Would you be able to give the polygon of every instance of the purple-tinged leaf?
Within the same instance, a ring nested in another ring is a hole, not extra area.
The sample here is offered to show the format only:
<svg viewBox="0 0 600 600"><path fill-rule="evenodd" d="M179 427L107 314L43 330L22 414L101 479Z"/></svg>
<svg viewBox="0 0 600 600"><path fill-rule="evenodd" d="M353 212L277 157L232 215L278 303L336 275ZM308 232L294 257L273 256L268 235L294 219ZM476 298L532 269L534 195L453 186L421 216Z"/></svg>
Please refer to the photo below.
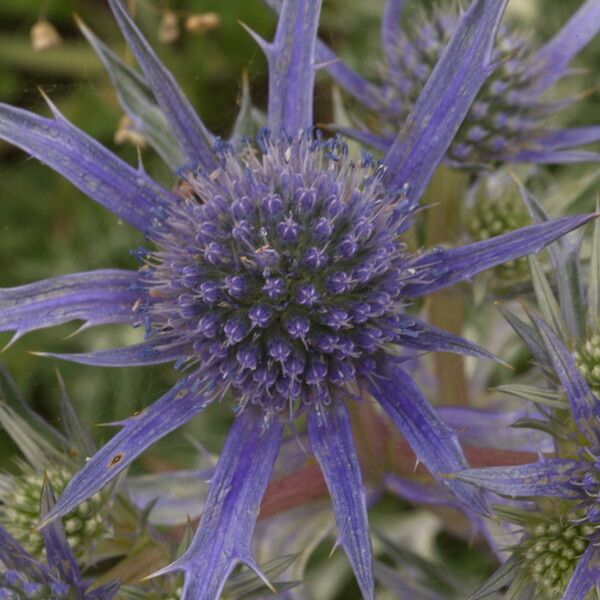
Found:
<svg viewBox="0 0 600 600"><path fill-rule="evenodd" d="M588 596L589 592L600 585L600 550L597 539L593 539L589 546L577 561L575 569L567 586L562 596L562 600L585 600Z"/></svg>
<svg viewBox="0 0 600 600"><path fill-rule="evenodd" d="M493 354L465 339L435 327L425 322L406 314L399 314L395 319L395 328L396 335L394 342L406 348L430 352L449 352L476 357L485 360L498 360Z"/></svg>
<svg viewBox="0 0 600 600"><path fill-rule="evenodd" d="M550 359L544 343L536 329L522 320L513 313L502 307L499 307L500 312L514 330L525 343L531 353L538 364L543 365L550 365Z"/></svg>
<svg viewBox="0 0 600 600"><path fill-rule="evenodd" d="M540 73L536 83L536 92L541 93L563 76L567 67L573 58L593 39L600 30L600 0L587 0L554 37L529 59L530 68L536 73Z"/></svg>
<svg viewBox="0 0 600 600"><path fill-rule="evenodd" d="M460 281L471 278L481 272L495 266L520 257L539 252L556 239L596 218L596 213L569 217L565 217L542 223L530 225L508 233L453 249L437 249L426 253L413 260L408 266L415 269L414 281L406 284L401 291L405 296L419 297L452 285Z"/></svg>
<svg viewBox="0 0 600 600"><path fill-rule="evenodd" d="M502 394L518 398L542 407L547 407L553 409L564 409L568 407L566 401L561 393L555 389L541 388L533 385L521 384L506 384L495 387L495 390ZM529 415L524 415L520 418L530 419ZM553 451L548 449L547 453ZM547 451L542 449L542 453ZM531 451L535 451L534 447Z"/></svg>
<svg viewBox="0 0 600 600"><path fill-rule="evenodd" d="M320 67L324 68L337 83L341 87L366 107L381 114L382 110L390 114L396 114L397 102L392 98L387 98L383 90L366 80L344 62L321 40L317 40L316 49L316 58Z"/></svg>
<svg viewBox="0 0 600 600"><path fill-rule="evenodd" d="M576 365L573 355L545 322L532 313L531 317L545 344L555 372L558 377L566 395L574 419L581 432L587 437L589 441L596 444L600 443L600 400L593 393Z"/></svg>
<svg viewBox="0 0 600 600"><path fill-rule="evenodd" d="M281 442L283 426L277 416L267 419L262 411L249 405L235 420L231 428L211 482L203 514L191 545L183 555L172 564L154 574L159 575L177 570L183 570L185 574L185 584L181 600L214 600L220 596L229 574L238 563L242 562L257 573L266 583L265 577L251 555L251 540L260 506Z"/></svg>
<svg viewBox="0 0 600 600"><path fill-rule="evenodd" d="M37 355L55 358L81 364L109 367L119 367L142 366L172 362L184 357L189 347L170 339L162 339L154 335L146 341L126 347L102 350L84 353L58 353L38 352Z"/></svg>
<svg viewBox="0 0 600 600"><path fill-rule="evenodd" d="M560 336L566 338L567 334L565 320L561 312L561 308L555 296L549 281L539 260L534 256L529 256L528 258L532 284L539 309L543 317Z"/></svg>
<svg viewBox="0 0 600 600"><path fill-rule="evenodd" d="M315 46L322 0L284 0L279 17L276 33L273 42L265 47L269 66L269 84L268 121L270 129L276 134L282 131L294 137L301 131L313 127L313 104L315 69Z"/></svg>
<svg viewBox="0 0 600 600"><path fill-rule="evenodd" d="M513 162L524 162L534 164L553 164L557 165L564 164L574 164L584 162L600 162L600 153L596 152L580 150L555 150L533 149L525 149L513 154L507 155L506 160Z"/></svg>
<svg viewBox="0 0 600 600"><path fill-rule="evenodd" d="M590 463L582 461L559 459L548 459L539 462L510 467L492 467L466 470L451 474L451 478L457 478L481 488L504 496L522 498L544 496L571 499L583 498L584 493L581 486L581 479L583 475L590 467Z"/></svg>
<svg viewBox="0 0 600 600"><path fill-rule="evenodd" d="M7 568L22 572L28 574L33 580L50 582L54 580L46 566L34 560L7 531L0 525L0 563Z"/></svg>
<svg viewBox="0 0 600 600"><path fill-rule="evenodd" d="M561 150L589 144L595 143L600 141L600 126L588 126L584 127L568 128L545 132L542 136L536 138L536 144L540 143L540 150L547 151Z"/></svg>
<svg viewBox="0 0 600 600"><path fill-rule="evenodd" d="M380 151L384 151L388 149L393 141L393 138L382 135L376 134L365 129L360 129L333 124L328 124L326 127L327 129L357 141L372 148Z"/></svg>
<svg viewBox="0 0 600 600"><path fill-rule="evenodd" d="M408 184L410 197L416 201L421 197L433 173L445 155L478 92L493 69L492 56L495 33L508 0L474 0L468 10L462 15L452 36L396 139L384 158L384 163L388 170L389 187L396 189Z"/></svg>
<svg viewBox="0 0 600 600"><path fill-rule="evenodd" d="M0 104L0 138L19 147L69 180L86 195L140 231L145 232L152 223L154 211L171 200L172 195L149 177L140 169L134 169L89 136L70 123L51 106L55 119L49 119L9 105Z"/></svg>
<svg viewBox="0 0 600 600"><path fill-rule="evenodd" d="M333 505L338 531L339 540L347 555L365 600L374 600L373 562L369 531L365 494L358 460L353 440L349 413L343 401L334 398L331 406L310 410L308 414L308 433L312 448L319 463L329 490Z"/></svg>
<svg viewBox="0 0 600 600"><path fill-rule="evenodd" d="M189 163L202 165L207 171L212 171L216 165L215 157L212 151L213 137L200 119L171 74L163 65L131 18L122 0L108 0L109 5L126 40L142 70L146 79L171 127L175 138L178 142L184 155Z"/></svg>
<svg viewBox="0 0 600 600"><path fill-rule="evenodd" d="M118 582L112 582L103 586L96 588L86 593L85 600L113 600L118 592L120 587L120 583Z"/></svg>
<svg viewBox="0 0 600 600"><path fill-rule="evenodd" d="M489 448L522 452L553 452L554 446L551 437L544 433L527 429L513 427L514 423L524 418L539 417L539 413L533 409L513 410L493 410L454 406L440 406L435 410L446 424L457 431L461 443L472 447Z"/></svg>
<svg viewBox="0 0 600 600"><path fill-rule="evenodd" d="M402 32L400 26L400 19L404 6L404 0L386 0L384 6L381 21L381 31L380 29L382 47L387 61L389 65L393 66L396 61L397 51L402 36Z"/></svg>
<svg viewBox="0 0 600 600"><path fill-rule="evenodd" d="M212 399L203 387L197 375L192 374L177 383L175 387L149 407L121 422L122 429L92 457L87 461L85 465L71 480L50 512L41 522L40 527L71 512L75 507L96 493L116 476L147 448L164 436L182 425L202 410Z"/></svg>
<svg viewBox="0 0 600 600"><path fill-rule="evenodd" d="M65 275L14 288L0 288L0 331L15 331L13 341L32 330L58 325L74 320L85 320L85 327L111 323L131 323L134 318L133 305L139 297L139 291L134 290L137 275L134 271L116 270L102 270Z"/></svg>
<svg viewBox="0 0 600 600"><path fill-rule="evenodd" d="M581 283L582 279L580 272L579 253L582 237L579 237L579 241L573 242L569 236L565 236L549 247L548 252L553 267L559 298L559 307L565 322L569 335L573 338L579 338L583 331L583 291ZM543 206L518 179L515 179L521 197L535 222L548 222L550 218ZM541 296L536 290L536 295L541 302ZM549 297L552 293L548 292L545 294ZM559 331L560 327L555 328Z"/></svg>
<svg viewBox="0 0 600 600"><path fill-rule="evenodd" d="M58 520L49 524L40 530L44 543L48 565L58 573L60 580L68 584L82 596L87 585L82 578L75 558L69 545L62 522ZM40 504L40 517L44 519L49 514L56 502L50 483L46 477L42 486Z"/></svg>
<svg viewBox="0 0 600 600"><path fill-rule="evenodd" d="M424 464L434 476L438 477L442 474L465 469L467 462L460 446L456 432L448 427L438 416L414 382L395 362L393 358L387 357L381 361L380 367L370 386L370 392L394 422L414 452L418 461ZM488 514L490 509L483 493L461 482L441 479L468 509L481 514Z"/></svg>
<svg viewBox="0 0 600 600"><path fill-rule="evenodd" d="M79 18L75 17L78 26L83 34L98 56L109 76L121 106L131 120L132 128L143 136L171 169L174 173L185 164L177 142L164 114L156 103L154 94L142 76L123 61L92 32Z"/></svg>
<svg viewBox="0 0 600 600"><path fill-rule="evenodd" d="M443 506L463 510L463 506L459 500L445 487L434 484L425 485L412 480L405 479L393 474L388 474L384 476L384 484L386 489L393 494L402 499L418 506L426 505L429 506Z"/></svg>
<svg viewBox="0 0 600 600"><path fill-rule="evenodd" d="M487 581L480 586L469 598L469 600L483 600L499 592L510 585L519 574L522 565L521 560L514 553L504 564L489 577Z"/></svg>

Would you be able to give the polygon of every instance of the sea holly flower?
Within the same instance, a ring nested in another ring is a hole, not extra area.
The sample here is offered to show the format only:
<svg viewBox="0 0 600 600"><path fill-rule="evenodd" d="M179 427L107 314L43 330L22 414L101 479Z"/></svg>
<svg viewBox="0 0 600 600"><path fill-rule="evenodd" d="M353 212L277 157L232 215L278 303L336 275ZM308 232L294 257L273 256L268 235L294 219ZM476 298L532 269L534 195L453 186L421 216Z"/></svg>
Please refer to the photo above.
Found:
<svg viewBox="0 0 600 600"><path fill-rule="evenodd" d="M14 460L16 468L11 472L0 472L0 527L35 561L45 561L47 556L46 543L43 532L36 528L44 515L40 514L40 498L46 482L51 482L54 493L62 493L71 477L97 449L89 431L75 411L60 377L59 413L61 424L60 430L32 409L17 387L11 376L0 364L0 429L3 435L11 439L19 451ZM148 517L156 506L158 494L135 503L136 498L130 498L130 477L124 477L114 486L110 486L89 498L61 520L61 527L77 565L85 577L89 570L104 581L138 582L140 571L152 572L170 557L171 541L154 527ZM74 600L72 593L67 600Z"/></svg>
<svg viewBox="0 0 600 600"><path fill-rule="evenodd" d="M514 557L472 598L482 598L502 584L510 584L508 598L583 599L600 581L597 549L599 540L597 512L600 495L598 487L598 442L600 434L600 402L595 392L593 339L598 328L600 267L600 227L596 223L592 243L590 269L583 271L579 258L580 244L564 239L552 249L551 254L559 297L557 301L537 261L531 259L532 279L538 303L545 319L531 314L534 328L509 311L502 310L509 322L526 343L534 358L548 376L550 387L540 388L523 385L506 385L501 388L512 395L537 403L542 408L539 418L529 420L529 426L553 434L553 458L544 457L538 462L517 466L474 469L458 474L460 478L502 495L525 500L535 499L535 504L522 511L513 507L497 507L496 512L505 521L519 526L523 532L523 539L513 547ZM546 218L541 206L522 188L522 194L534 217ZM567 408L571 418L564 417ZM589 273L589 282L582 276Z"/></svg>
<svg viewBox="0 0 600 600"><path fill-rule="evenodd" d="M508 23L501 26L494 52L495 68L477 96L446 155L447 163L456 166L477 166L509 162L546 163L569 163L583 161L597 161L600 156L597 152L584 151L580 148L600 140L600 126L554 129L551 122L554 114L576 102L578 97L552 98L546 93L560 80L570 74L570 63L600 30L600 0L587 0L555 36L540 48L533 49L529 39ZM445 49L460 19L460 12L455 2L447 1L435 3L432 9L424 9L415 17L401 21L405 0L386 0L381 22L381 43L385 59L379 83L371 83L336 58L335 54L323 43L317 45L317 56L337 83L362 105L378 116L373 129L342 129L345 133L385 152L393 142L398 128L404 122L416 103L421 87L429 78ZM277 0L267 0L270 5L277 5Z"/></svg>
<svg viewBox="0 0 600 600"><path fill-rule="evenodd" d="M598 585L600 578L599 530L598 509L600 497L600 479L598 475L598 457L600 445L600 399L593 393L576 365L573 355L548 325L538 316L532 315L536 330L542 340L553 371L565 394L575 430L571 432L569 425L562 418L560 426L549 414L546 430L555 431L556 457L542 459L538 462L516 466L473 469L459 473L458 477L492 492L513 498L555 499L552 504L542 502L542 509L529 515L523 522L526 534L516 553L525 558L522 571L514 575L537 591L535 598L583 600L591 589ZM500 514L507 514L510 519L520 515L503 510ZM541 565L548 569L542 578Z"/></svg>
<svg viewBox="0 0 600 600"><path fill-rule="evenodd" d="M0 598L8 600L34 599L39 600L111 600L116 596L119 586L117 582L91 588L92 582L83 578L68 542L63 525L59 520L41 529L46 557L46 562L38 562L0 525ZM42 516L48 514L55 502L54 495L47 479L41 490L40 512Z"/></svg>
<svg viewBox="0 0 600 600"><path fill-rule="evenodd" d="M126 468L146 448L218 400L233 398L236 416L211 482L200 526L186 552L162 572L184 571L184 599L217 599L236 564L245 563L267 582L249 549L258 511L285 429L297 416L306 415L309 441L331 493L341 546L345 549L365 598L373 598L372 562L362 481L353 441L347 403L368 398L376 400L402 432L420 461L435 474L465 469L466 463L454 431L439 419L407 372L395 349L403 347L413 351L451 351L490 359L490 354L472 344L410 316L403 309L411 300L471 277L485 269L541 249L565 233L589 221L594 215L575 216L533 226L460 248L411 253L402 238L417 213L419 199L460 126L470 104L492 70L492 41L506 2L475 0L463 16L400 134L379 165L366 158L354 162L340 140L325 140L313 133L312 110L319 0L287 0L283 5L274 40L269 43L255 36L269 60L268 131L238 148L213 138L143 37L120 0L108 1L186 162L177 172L181 183L170 193L139 168L134 170L67 121L52 104L53 119L0 104L0 135L61 173L93 199L145 234L151 248L135 251L141 263L138 272L113 269L68 275L0 292L0 330L15 331L15 339L32 330L78 319L88 326L118 322L144 327L147 339L134 346L85 354L55 356L86 364L117 366L174 362L183 374L176 386L148 408L117 424L122 428L71 481L41 526L69 513ZM448 488L475 511L487 512L486 496L464 482L446 480Z"/></svg>

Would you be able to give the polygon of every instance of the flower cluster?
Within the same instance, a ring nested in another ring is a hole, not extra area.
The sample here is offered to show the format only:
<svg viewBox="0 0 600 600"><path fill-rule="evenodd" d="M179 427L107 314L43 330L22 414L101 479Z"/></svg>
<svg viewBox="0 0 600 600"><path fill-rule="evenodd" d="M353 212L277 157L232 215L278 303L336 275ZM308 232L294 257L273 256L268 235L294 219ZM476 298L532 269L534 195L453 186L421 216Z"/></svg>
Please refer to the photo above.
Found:
<svg viewBox="0 0 600 600"><path fill-rule="evenodd" d="M188 197L168 208L163 225L147 234L161 250L145 255L138 282L145 298L136 311L158 347L181 344L182 366L201 365L197 375L219 383L219 393L230 387L241 408L251 402L271 414L291 409L297 400L302 405L329 405L348 383L371 376L386 344L396 343L404 325L395 316L403 287L419 280L417 268L411 266L413 259L400 236L410 225L416 206L401 192L390 192L383 183L382 173L368 161L358 165L350 160L345 144L339 140L313 140L310 131L299 139L271 139L265 131L257 139L258 147L249 144L236 153L229 146L221 147L221 165L212 175L197 169L186 174Z"/></svg>
<svg viewBox="0 0 600 600"><path fill-rule="evenodd" d="M587 282L577 258L567 244L555 251L553 259L564 264L569 256L574 271L558 273L558 283L573 280L572 293L581 294L587 299L586 317L587 329L579 319L579 336L566 334L572 303L564 295L559 305L548 286L537 286L538 301L550 321L549 302L560 309L553 324L557 331L537 314L530 314L534 327L530 328L515 315L506 313L509 320L547 374L549 384L556 392L555 410L544 410L540 422L553 437L554 457L543 456L538 462L514 466L473 469L457 474L460 478L500 495L535 502L518 509L500 507L497 511L501 517L522 527L524 531L523 537L513 550L521 565L513 579L511 589L526 588L531 597L556 600L585 597L598 583L600 575L597 564L600 518L600 482L598 457L600 453L600 400L586 380L594 381L587 365L581 358L581 354L566 345L585 347L593 357L593 345L588 342L573 343L573 337L584 338L596 331L598 311L598 259L600 255L600 227L596 223L593 239L593 272Z"/></svg>
<svg viewBox="0 0 600 600"><path fill-rule="evenodd" d="M43 485L44 475L28 470L17 477L10 477L6 482L6 491L0 490L0 499L4 507L0 511L0 526L4 527L8 533L20 543L28 553L37 558L42 557L44 552L43 541L40 536L31 536L31 529L39 515L39 495ZM75 511L64 520L64 526L69 544L75 554L80 555L86 552L94 541L100 538L105 530L105 524L102 517L102 499L98 496L94 496L77 507ZM46 474L59 494L65 488L72 475L67 469L53 469L47 470Z"/></svg>

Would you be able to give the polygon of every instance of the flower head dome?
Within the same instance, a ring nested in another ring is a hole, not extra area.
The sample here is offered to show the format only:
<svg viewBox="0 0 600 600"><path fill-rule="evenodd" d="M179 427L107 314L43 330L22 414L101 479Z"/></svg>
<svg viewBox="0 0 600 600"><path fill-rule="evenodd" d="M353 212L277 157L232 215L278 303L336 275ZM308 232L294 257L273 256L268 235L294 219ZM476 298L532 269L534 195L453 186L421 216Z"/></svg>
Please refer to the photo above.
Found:
<svg viewBox="0 0 600 600"><path fill-rule="evenodd" d="M255 404L273 413L299 405L331 404L331 397L361 376L368 377L386 344L394 342L402 325L395 317L403 286L418 277L400 233L409 227L416 206L401 192L390 192L383 182L384 169L377 169L369 159L355 165L342 141L314 139L310 131L293 140L284 136L273 139L265 131L254 145L249 144L237 152L227 146L220 147L221 165L210 175L201 170L192 170L185 175L191 195L171 207L164 226L149 235L160 249L146 254L139 278L147 299L136 310L151 335L184 344L186 369L198 362L201 372L224 390L230 389L240 405Z"/></svg>
<svg viewBox="0 0 600 600"><path fill-rule="evenodd" d="M254 143L214 140L147 43L120 0L108 1L145 77L131 71L132 80L152 91L157 103L151 105L167 123L185 161L175 169L179 182L174 193L164 189L140 169L131 168L67 121L52 105L52 120L0 104L0 135L66 176L85 193L146 235L149 247L135 252L141 263L138 271L106 270L64 276L0 292L0 330L15 331L16 338L31 330L78 319L89 325L125 323L145 328L146 340L130 347L55 357L104 367L172 362L183 374L174 388L144 410L120 423L121 429L70 482L43 524L66 515L117 475L145 449L217 400L232 398L236 416L211 482L201 523L188 550L163 572L182 570L185 575L183 599L217 600L232 569L242 561L264 578L249 547L257 515L286 426L298 415L306 415L309 440L329 487L341 540L366 600L375 597L365 498L346 403L365 398L375 399L402 431L420 461L434 473L465 469L466 463L455 433L440 420L403 367L397 351L452 351L490 359L490 355L467 341L428 325L404 312L410 300L468 278L491 266L534 252L593 217L584 214L532 226L460 248L410 253L401 236L411 223L422 194L489 72L494 35L506 2L475 0L459 21L442 58L407 119L413 126L404 128L381 162L351 159L339 140L324 140L313 132L312 106L320 0L285 0L273 43L254 36L269 59L268 133L262 132ZM473 510L487 512L485 496L467 484L446 479L446 486ZM105 63L119 60L86 31ZM142 129L149 124L128 105L132 122Z"/></svg>
<svg viewBox="0 0 600 600"><path fill-rule="evenodd" d="M462 125L447 152L446 162L455 166L483 166L507 162L564 163L599 159L598 153L582 151L580 147L600 140L600 126L565 129L552 129L551 117L554 113L576 102L577 98L552 99L546 93L556 82L569 73L569 63L600 29L600 1L587 0L557 35L540 49L532 52L530 40L509 24L503 24L498 33L490 75L471 106ZM367 82L334 57L333 53L323 43L318 46L318 56L334 79L363 105L376 113L380 124L373 131L359 130L342 130L350 135L382 150L389 148L399 127L406 119L416 102L422 85L427 81L444 52L460 18L460 11L453 2L437 2L432 9L420 9L416 16L399 23L405 0L387 0L382 18L381 41L386 60L379 85Z"/></svg>

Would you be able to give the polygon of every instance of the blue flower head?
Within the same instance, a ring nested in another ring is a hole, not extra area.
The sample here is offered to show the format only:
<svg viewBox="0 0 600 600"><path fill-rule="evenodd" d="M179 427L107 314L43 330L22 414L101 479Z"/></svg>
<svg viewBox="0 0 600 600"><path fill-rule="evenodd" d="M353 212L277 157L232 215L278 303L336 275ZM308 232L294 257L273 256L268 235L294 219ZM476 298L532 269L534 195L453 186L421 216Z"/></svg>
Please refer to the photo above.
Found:
<svg viewBox="0 0 600 600"><path fill-rule="evenodd" d="M594 37L600 29L600 1L587 0L557 34L541 48L532 52L530 40L509 25L501 25L490 69L490 76L479 92L447 153L447 163L459 166L472 166L511 162L544 163L567 163L599 159L598 153L582 151L580 147L600 140L600 126L560 129L553 129L551 123L553 114L575 102L578 98L551 99L546 92L557 82L569 73L569 63ZM386 60L380 84L376 85L363 79L343 63L335 60L335 55L325 44L319 43L316 54L337 82L366 108L376 113L381 124L375 131L359 130L342 130L350 135L384 151L392 144L399 126L403 124L418 100L421 87L428 79L444 52L461 16L455 2L441 1L400 25L405 0L386 0L381 26L381 42ZM278 0L266 0L274 7Z"/></svg>
<svg viewBox="0 0 600 600"><path fill-rule="evenodd" d="M74 274L0 292L0 330L14 330L16 338L31 330L81 318L87 326L123 322L146 328L146 340L132 347L75 355L54 355L77 362L106 366L143 365L173 361L183 374L176 386L148 408L120 423L122 428L72 480L42 524L64 516L117 475L145 449L220 398L233 398L236 416L211 483L201 523L188 550L162 573L180 569L185 574L184 599L217 600L233 567L243 562L266 581L251 554L251 539L261 501L287 425L298 415L306 415L309 440L328 486L336 514L340 545L345 549L365 599L374 598L372 562L363 485L351 431L347 402L373 397L398 426L422 463L434 473L462 470L467 465L454 432L439 419L400 363L398 346L415 351L452 351L490 359L490 355L472 344L409 316L403 309L413 299L471 277L488 267L540 250L556 238L590 220L590 216L570 217L533 226L460 248L412 254L401 237L414 219L419 199L491 69L493 38L506 2L495 0L475 0L459 21L444 54L408 118L412 126L404 128L380 163L353 160L340 140L325 140L313 132L312 106L320 0L285 0L272 43L255 37L269 59L268 131L262 131L254 142L225 143L212 137L142 36L120 0L108 1L186 162L176 172L181 182L174 193L164 189L140 169L131 168L68 122L52 105L52 120L0 104L0 135L60 172L93 199L145 234L151 247L135 252L141 263L138 271L105 270ZM445 481L454 494L474 510L488 511L484 495L465 482ZM144 124L144 115L132 115L132 121Z"/></svg>

